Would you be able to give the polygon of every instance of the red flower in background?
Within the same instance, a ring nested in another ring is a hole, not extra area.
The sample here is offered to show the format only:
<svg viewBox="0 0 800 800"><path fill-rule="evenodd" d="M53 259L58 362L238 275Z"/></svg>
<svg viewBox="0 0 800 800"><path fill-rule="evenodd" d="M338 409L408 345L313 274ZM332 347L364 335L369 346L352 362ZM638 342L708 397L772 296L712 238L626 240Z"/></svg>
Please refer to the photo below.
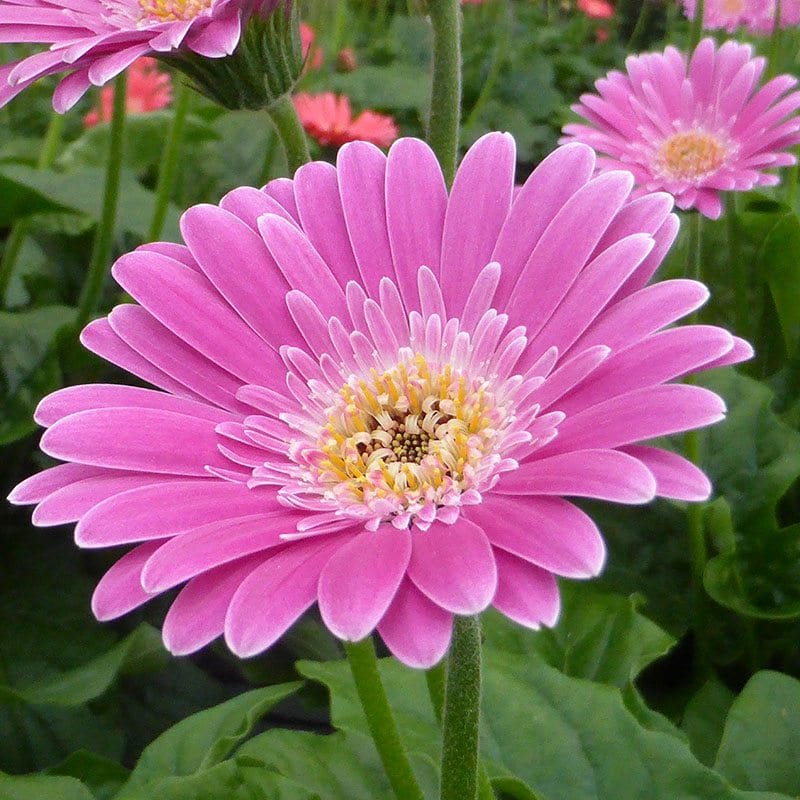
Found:
<svg viewBox="0 0 800 800"><path fill-rule="evenodd" d="M578 9L586 16L595 19L611 19L614 15L614 7L606 0L577 0Z"/></svg>
<svg viewBox="0 0 800 800"><path fill-rule="evenodd" d="M135 61L128 70L126 109L129 114L139 114L158 110L166 107L172 102L172 82L169 74L158 70L156 59L148 57L142 57ZM114 95L113 85L107 85L101 89L99 104L84 116L84 126L91 127L101 122L107 122L111 120Z"/></svg>
<svg viewBox="0 0 800 800"><path fill-rule="evenodd" d="M319 69L323 61L323 52L315 43L316 33L313 27L304 22L300 22L300 29L301 45L303 57L306 59L306 66L311 69Z"/></svg>
<svg viewBox="0 0 800 800"><path fill-rule="evenodd" d="M337 96L329 91L318 95L299 93L294 98L294 104L301 122L306 132L324 146L340 146L348 142L359 140L370 142L380 147L388 147L400 135L393 117L368 110L361 113L354 120L349 99L344 96Z"/></svg>

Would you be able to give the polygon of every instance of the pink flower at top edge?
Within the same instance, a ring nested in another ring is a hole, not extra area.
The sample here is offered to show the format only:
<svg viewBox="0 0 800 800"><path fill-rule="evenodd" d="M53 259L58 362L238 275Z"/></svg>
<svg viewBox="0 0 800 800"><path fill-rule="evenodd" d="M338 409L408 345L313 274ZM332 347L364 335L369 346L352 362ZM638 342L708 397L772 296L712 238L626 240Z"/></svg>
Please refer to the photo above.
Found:
<svg viewBox="0 0 800 800"><path fill-rule="evenodd" d="M323 146L339 146L348 142L359 140L367 141L384 148L389 146L398 136L398 129L394 119L390 116L367 110L362 112L354 120L349 100L346 96L337 96L330 92L315 95L299 92L293 99L300 120L305 130Z"/></svg>
<svg viewBox="0 0 800 800"><path fill-rule="evenodd" d="M682 457L645 441L714 423L725 415L723 400L704 388L679 382L683 375L749 358L750 346L718 327L673 324L707 300L706 287L690 279L648 283L677 234L670 196L659 192L631 200L632 176L624 171L595 176L595 153L580 143L559 148L539 165L513 200L516 153L511 136L492 132L467 152L449 193L433 151L419 139L399 139L386 155L365 141L342 146L335 165L316 161L262 189L235 188L217 205L193 206L180 220L184 244L152 243L118 259L112 272L134 301L87 325L80 338L87 348L154 386L86 385L62 389L43 399L36 412L43 452L64 462L28 479L12 490L11 502L36 505L32 518L37 527L77 522L75 538L80 547L133 546L100 580L91 604L99 620L113 619L182 584L164 621L163 638L173 654L191 653L220 636L242 658L266 650L315 602L328 629L344 640L359 640L377 629L394 656L412 667L430 667L448 650L453 615L475 615L490 605L525 627L553 626L560 612L556 577L587 579L602 570L606 549L594 521L567 498L586 497L627 504L646 503L656 495L686 501L704 501L711 491L706 475Z"/></svg>
<svg viewBox="0 0 800 800"><path fill-rule="evenodd" d="M220 58L231 54L238 44L243 26L251 15L271 12L282 0L263 0L259 2L232 0L4 0L0 5L0 43L31 43L49 45L48 49L0 67L0 107L43 76L67 72L56 88L53 98L53 108L62 113L72 107L92 85L101 86L123 71L141 56L154 53L165 54L185 49L211 59Z"/></svg>
<svg viewBox="0 0 800 800"><path fill-rule="evenodd" d="M586 16L595 19L611 19L614 15L614 7L606 0L577 0L578 9Z"/></svg>
<svg viewBox="0 0 800 800"><path fill-rule="evenodd" d="M157 69L157 60L147 57L142 57L133 63L128 71L126 109L129 114L137 114L159 110L168 106L172 100L172 84L170 75ZM114 89L111 85L101 88L99 108L93 108L84 118L84 125L89 128L101 122L110 122L112 115Z"/></svg>
<svg viewBox="0 0 800 800"><path fill-rule="evenodd" d="M773 28L776 8L774 0L706 0L704 4L704 29L723 29L732 34L739 26L747 28L750 33L766 35L770 34ZM800 23L800 0L781 0L780 19L780 28L793 27ZM697 0L683 0L684 12L689 19L694 19Z"/></svg>
<svg viewBox="0 0 800 800"><path fill-rule="evenodd" d="M306 60L307 67L311 69L319 69L323 61L323 53L319 46L315 44L316 34L313 27L302 21L300 25L301 46L303 56Z"/></svg>
<svg viewBox="0 0 800 800"><path fill-rule="evenodd" d="M800 141L800 92L793 90L798 81L789 75L779 76L759 86L766 60L752 56L752 47L729 40L718 48L711 38L702 41L690 58L670 46L663 52L628 57L625 73L613 71L596 83L597 94L584 94L573 110L588 122L566 124L562 142L579 141L591 146L599 153L598 168L602 170L629 169L634 175L640 192L662 190L670 192L681 209L695 208L707 217L717 218L722 212L721 191L744 191L760 185L776 185L780 178L764 170L795 164L795 157L788 150Z"/></svg>

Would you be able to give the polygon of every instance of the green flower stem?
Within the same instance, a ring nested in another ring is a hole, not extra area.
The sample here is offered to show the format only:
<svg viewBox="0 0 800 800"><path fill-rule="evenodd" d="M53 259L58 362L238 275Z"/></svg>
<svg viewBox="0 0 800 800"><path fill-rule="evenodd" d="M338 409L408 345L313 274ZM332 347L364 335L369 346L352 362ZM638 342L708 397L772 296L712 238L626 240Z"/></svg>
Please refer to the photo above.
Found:
<svg viewBox="0 0 800 800"><path fill-rule="evenodd" d="M643 0L636 22L627 42L626 47L629 51L634 51L638 48L639 40L651 18L654 7L652 0Z"/></svg>
<svg viewBox="0 0 800 800"><path fill-rule="evenodd" d="M687 507L687 531L692 573L692 589L695 620L694 630L698 656L697 664L700 672L706 672L710 661L706 634L706 600L703 585L703 578L708 557L703 518L703 503L689 503ZM702 277L702 215L696 210L688 215L688 230L689 234L686 277L700 281ZM696 465L700 465L701 457L699 431L693 430L684 434L684 453L687 459ZM696 311L690 319L690 323L696 323L699 317Z"/></svg>
<svg viewBox="0 0 800 800"><path fill-rule="evenodd" d="M345 644L345 648L360 699L372 737L397 800L424 800L423 794L414 774L404 745L401 738L379 674L378 664L372 639L368 637L358 642Z"/></svg>
<svg viewBox="0 0 800 800"><path fill-rule="evenodd" d="M752 314L750 291L750 265L747 259L741 257L741 234L738 197L736 192L730 192L728 199L728 205L726 217L728 232L729 263L735 271L735 331L741 336L749 340Z"/></svg>
<svg viewBox="0 0 800 800"><path fill-rule="evenodd" d="M781 0L776 0L773 19L773 29L770 38L765 79L771 79L777 75L780 67L781 53L782 33L780 25L781 13Z"/></svg>
<svg viewBox="0 0 800 800"><path fill-rule="evenodd" d="M154 210L148 235L148 241L154 241L160 238L166 217L173 188L187 116L191 98L191 89L184 81L178 81L173 111L174 112L167 136L167 141L160 164L156 189L156 198Z"/></svg>
<svg viewBox="0 0 800 800"><path fill-rule="evenodd" d="M431 95L431 107L428 131L428 142L436 154L448 185L452 183L455 172L459 139L459 128L461 109L461 47L460 6L458 0L429 0L428 6L433 30L433 73Z"/></svg>
<svg viewBox="0 0 800 800"><path fill-rule="evenodd" d="M99 302L111 255L118 202L124 138L125 113L127 89L127 79L124 71L115 79L113 106L110 133L110 143L101 213L95 236L89 267L81 293L75 324L78 331L86 324L96 309Z"/></svg>
<svg viewBox="0 0 800 800"><path fill-rule="evenodd" d="M695 14L694 18L691 22L688 49L690 55L697 46L702 38L704 10L704 0L697 0L695 8Z"/></svg>
<svg viewBox="0 0 800 800"><path fill-rule="evenodd" d="M481 678L481 631L478 617L457 617L454 621L453 635L448 662L444 712L440 800L476 800L478 789L478 760Z"/></svg>
<svg viewBox="0 0 800 800"><path fill-rule="evenodd" d="M270 125L270 129L267 133L267 139L265 145L264 156L260 178L260 185L265 185L270 179L272 175L272 170L274 161L279 145L279 137Z"/></svg>
<svg viewBox="0 0 800 800"><path fill-rule="evenodd" d="M28 233L27 220L19 219L13 225L8 236L0 265L0 306L5 305L5 298L18 257ZM64 124L64 115L53 112L51 116L36 165L38 169L46 169L50 167L55 159L60 145Z"/></svg>
<svg viewBox="0 0 800 800"><path fill-rule="evenodd" d="M290 95L286 94L280 97L266 109L274 124L285 150L290 173L293 174L301 166L311 160L307 140Z"/></svg>

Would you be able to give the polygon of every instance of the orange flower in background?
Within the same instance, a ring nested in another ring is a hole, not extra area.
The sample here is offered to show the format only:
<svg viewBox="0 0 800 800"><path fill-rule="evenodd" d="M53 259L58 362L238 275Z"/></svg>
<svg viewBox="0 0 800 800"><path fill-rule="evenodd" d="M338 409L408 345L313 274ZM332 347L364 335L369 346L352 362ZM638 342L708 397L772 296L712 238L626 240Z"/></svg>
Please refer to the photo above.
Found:
<svg viewBox="0 0 800 800"><path fill-rule="evenodd" d="M159 110L169 105L172 100L172 80L170 75L159 70L155 58L142 57L134 61L128 70L126 109L129 114L139 114ZM110 122L112 115L114 89L112 85L106 85L101 89L99 104L85 115L84 120L85 127L91 127L101 122Z"/></svg>
<svg viewBox="0 0 800 800"><path fill-rule="evenodd" d="M594 19L611 19L614 15L614 7L606 0L577 0L578 9L585 15Z"/></svg>
<svg viewBox="0 0 800 800"><path fill-rule="evenodd" d="M323 61L323 53L320 47L315 44L316 34L313 27L304 22L300 22L300 32L302 53L306 61L307 68L314 69L318 69L321 65Z"/></svg>
<svg viewBox="0 0 800 800"><path fill-rule="evenodd" d="M337 56L336 66L338 71L343 72L352 72L357 68L358 64L357 56L354 50L350 47L341 49Z"/></svg>
<svg viewBox="0 0 800 800"><path fill-rule="evenodd" d="M370 142L380 147L388 147L399 135L397 125L391 116L367 110L361 113L354 120L349 99L344 96L337 96L329 91L318 95L299 93L294 98L295 107L304 129L323 146L340 146L348 142L359 140Z"/></svg>

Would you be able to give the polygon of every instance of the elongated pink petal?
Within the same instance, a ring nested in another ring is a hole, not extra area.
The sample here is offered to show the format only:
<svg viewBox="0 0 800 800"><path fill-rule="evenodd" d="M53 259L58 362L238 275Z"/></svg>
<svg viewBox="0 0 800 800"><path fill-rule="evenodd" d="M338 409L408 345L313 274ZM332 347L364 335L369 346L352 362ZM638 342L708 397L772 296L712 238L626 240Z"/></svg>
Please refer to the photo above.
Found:
<svg viewBox="0 0 800 800"><path fill-rule="evenodd" d="M384 642L395 657L403 663L413 668L427 669L439 662L446 652L449 645L452 627L452 615L445 611L419 591L410 580L406 579L401 583L389 608L377 628Z"/></svg>
<svg viewBox="0 0 800 800"><path fill-rule="evenodd" d="M414 530L412 553L408 568L408 576L422 592L442 608L453 613L468 615L479 613L490 604L496 590L497 574L491 548L485 534L481 528L462 517L452 525L435 523L426 531Z"/></svg>
<svg viewBox="0 0 800 800"><path fill-rule="evenodd" d="M560 610L560 598L557 584L552 573L502 550L495 550L495 556L498 572L498 587L493 602L494 607L506 616L518 623L533 629L538 629L543 625L551 627L556 624Z"/></svg>
<svg viewBox="0 0 800 800"><path fill-rule="evenodd" d="M653 474L656 480L657 495L683 501L705 501L710 497L712 488L709 479L698 467L679 455L662 449L635 445L629 445L622 450L642 462Z"/></svg>
<svg viewBox="0 0 800 800"><path fill-rule="evenodd" d="M9 502L16 505L26 505L40 502L50 495L71 484L88 478L111 473L111 471L100 467L89 466L81 464L66 463L49 468L26 479L16 486L11 492L8 497Z"/></svg>
<svg viewBox="0 0 800 800"><path fill-rule="evenodd" d="M392 528L384 528L374 532L363 532L356 535L332 556L321 573L319 587L319 607L324 622L335 635L346 640L357 641L367 636L384 616L405 574L411 555L411 535L407 530L399 531Z"/></svg>
<svg viewBox="0 0 800 800"><path fill-rule="evenodd" d="M599 573L605 561L605 546L596 525L587 514L563 499L546 497L501 497L489 496L484 502L469 509L468 515L485 530L493 546L501 548L558 575L575 578L591 577Z"/></svg>

